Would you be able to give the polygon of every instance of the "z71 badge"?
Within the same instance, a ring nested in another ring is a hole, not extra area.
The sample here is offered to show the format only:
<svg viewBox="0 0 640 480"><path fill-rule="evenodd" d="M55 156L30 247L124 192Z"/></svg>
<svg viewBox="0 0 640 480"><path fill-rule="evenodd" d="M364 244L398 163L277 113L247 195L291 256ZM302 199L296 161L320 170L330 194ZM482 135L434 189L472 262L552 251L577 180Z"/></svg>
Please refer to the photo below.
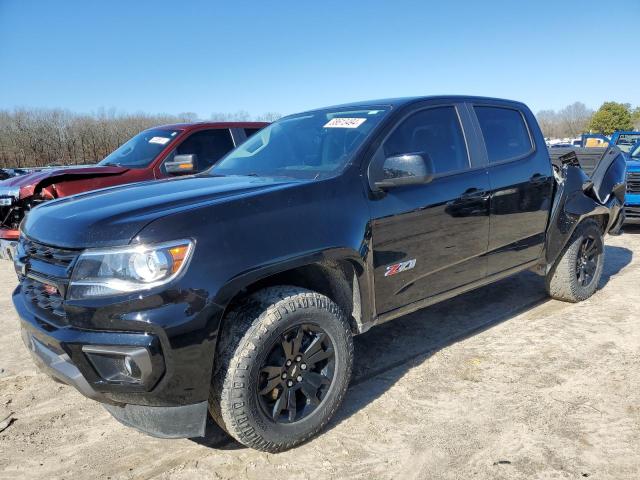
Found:
<svg viewBox="0 0 640 480"><path fill-rule="evenodd" d="M416 259L412 259L410 260L390 265L386 267L385 276L386 277L394 275L414 268L416 264Z"/></svg>

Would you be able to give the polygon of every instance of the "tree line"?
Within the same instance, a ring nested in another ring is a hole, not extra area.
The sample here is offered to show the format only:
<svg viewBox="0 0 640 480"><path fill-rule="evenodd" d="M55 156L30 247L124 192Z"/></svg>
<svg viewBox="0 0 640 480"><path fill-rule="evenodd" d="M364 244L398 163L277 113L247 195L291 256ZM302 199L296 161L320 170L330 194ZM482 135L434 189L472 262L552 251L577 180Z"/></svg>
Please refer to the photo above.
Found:
<svg viewBox="0 0 640 480"><path fill-rule="evenodd" d="M576 137L583 133L600 133L608 135L618 130L640 130L640 106L633 108L629 103L606 102L596 111L590 109L580 102L576 102L559 110L542 110L535 114L545 137L550 138L571 138Z"/></svg>
<svg viewBox="0 0 640 480"><path fill-rule="evenodd" d="M187 112L174 115L161 114L155 115L140 113L133 114L119 113L113 110L101 110L92 114L80 114L61 109L33 109L20 108L12 110L0 110L0 168L11 167L36 167L52 165L89 164L98 162L124 142L144 129L163 124L199 121L195 113ZM616 130L640 129L640 107L632 108L630 104L606 102L595 112L579 101L558 110L541 110L536 115L545 136L554 138L575 137L585 132L610 134ZM209 119L213 121L247 121L252 120L273 121L281 116L276 112L268 112L255 117L243 110L235 112L213 112Z"/></svg>
<svg viewBox="0 0 640 480"><path fill-rule="evenodd" d="M163 124L199 121L198 117L195 113L187 112L174 115L161 114L153 115L142 113L131 114L119 113L113 110L101 110L92 114L80 114L61 109L33 109L19 108L12 110L0 110L0 168L13 167L37 167L55 165L92 164L98 162L130 138L144 129ZM222 113L216 112L211 115L211 121L248 121L253 119L248 112L240 111L233 113ZM271 121L281 116L273 111L255 117L255 120Z"/></svg>

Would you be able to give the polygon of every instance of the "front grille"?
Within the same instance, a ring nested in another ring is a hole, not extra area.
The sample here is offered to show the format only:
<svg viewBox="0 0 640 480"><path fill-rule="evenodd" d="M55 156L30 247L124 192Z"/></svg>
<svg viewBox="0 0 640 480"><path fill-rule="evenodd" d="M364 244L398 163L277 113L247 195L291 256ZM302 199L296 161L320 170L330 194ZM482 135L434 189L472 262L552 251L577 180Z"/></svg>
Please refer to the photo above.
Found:
<svg viewBox="0 0 640 480"><path fill-rule="evenodd" d="M17 250L17 260L26 265L26 275L19 274L22 293L26 301L34 307L34 311L43 321L58 326L67 325L67 318L63 303L64 295L70 279L72 266L80 252L73 250L54 247L39 243L21 236Z"/></svg>
<svg viewBox="0 0 640 480"><path fill-rule="evenodd" d="M633 207L625 206L625 214L626 218L631 219L639 219L640 217L640 207Z"/></svg>
<svg viewBox="0 0 640 480"><path fill-rule="evenodd" d="M636 194L640 193L640 172L627 172L627 193L631 193Z"/></svg>
<svg viewBox="0 0 640 480"><path fill-rule="evenodd" d="M47 246L22 237L21 240L21 245L25 255L31 259L35 259L61 266L68 267L75 259L78 254L76 251Z"/></svg>
<svg viewBox="0 0 640 480"><path fill-rule="evenodd" d="M22 291L26 299L34 304L39 308L46 311L59 318L63 319L67 316L62 306L63 298L59 291L55 286L38 281L27 277L22 282Z"/></svg>

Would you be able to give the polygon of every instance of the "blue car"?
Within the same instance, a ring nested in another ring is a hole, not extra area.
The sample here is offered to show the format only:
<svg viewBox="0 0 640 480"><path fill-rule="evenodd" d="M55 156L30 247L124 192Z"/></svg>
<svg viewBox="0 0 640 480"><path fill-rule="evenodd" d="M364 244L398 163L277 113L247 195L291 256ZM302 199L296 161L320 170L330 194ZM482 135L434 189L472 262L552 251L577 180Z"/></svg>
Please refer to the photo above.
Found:
<svg viewBox="0 0 640 480"><path fill-rule="evenodd" d="M632 146L628 152L627 163L627 186L625 206L626 219L625 223L630 224L640 224L640 140Z"/></svg>

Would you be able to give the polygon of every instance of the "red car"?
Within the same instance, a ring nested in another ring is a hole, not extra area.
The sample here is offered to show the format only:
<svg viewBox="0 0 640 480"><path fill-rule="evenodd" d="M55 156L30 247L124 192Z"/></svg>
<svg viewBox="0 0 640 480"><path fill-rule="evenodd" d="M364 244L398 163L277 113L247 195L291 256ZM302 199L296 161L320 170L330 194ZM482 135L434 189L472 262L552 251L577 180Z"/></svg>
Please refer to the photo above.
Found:
<svg viewBox="0 0 640 480"><path fill-rule="evenodd" d="M163 125L145 130L129 140L96 165L58 168L49 168L0 181L0 257L10 259L19 235L19 225L27 212L44 201L111 186L201 172L211 167L227 153L269 123L261 122L226 122Z"/></svg>

